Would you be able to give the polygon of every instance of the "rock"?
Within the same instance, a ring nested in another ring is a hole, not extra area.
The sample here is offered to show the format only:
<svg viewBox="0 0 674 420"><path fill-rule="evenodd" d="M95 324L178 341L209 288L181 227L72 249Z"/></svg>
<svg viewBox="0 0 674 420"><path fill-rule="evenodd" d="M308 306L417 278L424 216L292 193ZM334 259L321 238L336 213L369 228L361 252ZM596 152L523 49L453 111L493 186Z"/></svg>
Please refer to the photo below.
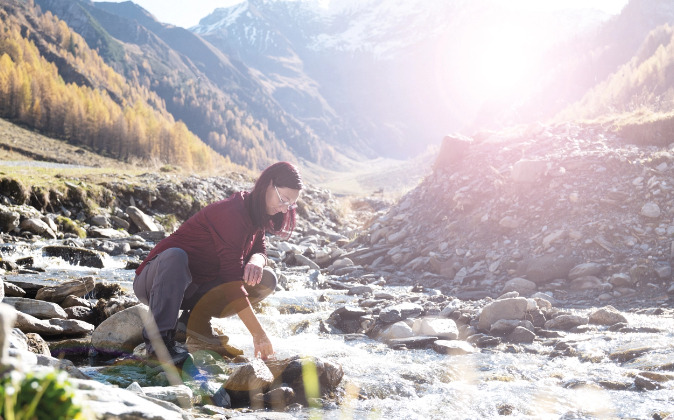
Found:
<svg viewBox="0 0 674 420"><path fill-rule="evenodd" d="M413 336L415 337L399 338L387 340L387 344L392 348L397 349L422 349L429 348L434 342L438 340L438 337L432 336Z"/></svg>
<svg viewBox="0 0 674 420"><path fill-rule="evenodd" d="M442 141L440 150L436 158L433 169L436 170L445 170L450 168L463 160L467 154L472 142L472 139L459 134L452 134L444 137Z"/></svg>
<svg viewBox="0 0 674 420"><path fill-rule="evenodd" d="M624 287L632 287L633 283L629 274L625 273L617 273L612 275L609 279L609 283L613 285L613 286L617 288Z"/></svg>
<svg viewBox="0 0 674 420"><path fill-rule="evenodd" d="M583 325L587 325L590 320L586 317L575 315L560 315L546 322L544 328L552 330L562 330L567 331L578 326Z"/></svg>
<svg viewBox="0 0 674 420"><path fill-rule="evenodd" d="M433 336L447 340L456 340L458 336L458 329L455 321L451 319L441 318L422 318L414 321L412 328L415 335L420 336Z"/></svg>
<svg viewBox="0 0 674 420"><path fill-rule="evenodd" d="M10 210L4 206L0 206L0 232L10 232L19 226L21 216L18 212Z"/></svg>
<svg viewBox="0 0 674 420"><path fill-rule="evenodd" d="M654 202L646 202L642 207L640 211L640 214L645 217L650 218L656 218L660 217L661 212L660 208L658 204Z"/></svg>
<svg viewBox="0 0 674 420"><path fill-rule="evenodd" d="M493 323L488 333L494 336L499 336L503 337L509 334L516 328L521 326L533 331L534 328L532 323L530 321L522 320L500 319Z"/></svg>
<svg viewBox="0 0 674 420"><path fill-rule="evenodd" d="M93 251L88 249L75 247L54 245L52 246L47 246L42 249L45 256L50 257L59 257L72 264L97 268L104 268L103 259L103 254L97 251Z"/></svg>
<svg viewBox="0 0 674 420"><path fill-rule="evenodd" d="M134 348L139 344L143 342L142 330L144 323L148 316L149 312L147 305L140 304L116 313L101 323L92 334L91 343L94 348L102 353L113 354L132 353Z"/></svg>
<svg viewBox="0 0 674 420"><path fill-rule="evenodd" d="M241 394L252 394L256 392L263 392L274 382L274 377L265 363L260 359L255 359L241 366L234 371L223 385L223 387L230 395L234 399Z"/></svg>
<svg viewBox="0 0 674 420"><path fill-rule="evenodd" d="M610 326L619 323L627 323L627 319L618 310L613 307L609 305L593 312L589 316L589 323L592 324L602 325L606 325Z"/></svg>
<svg viewBox="0 0 674 420"><path fill-rule="evenodd" d="M364 285L362 286L356 286L349 289L347 293L349 295L359 295L372 294L374 289L370 286Z"/></svg>
<svg viewBox="0 0 674 420"><path fill-rule="evenodd" d="M596 276L604 270L604 266L600 264L596 263L586 263L577 265L570 270L568 274L568 280L574 280L581 277L588 276Z"/></svg>
<svg viewBox="0 0 674 420"><path fill-rule="evenodd" d="M274 410L281 411L295 400L295 391L290 387L282 386L271 390L263 394L261 393L254 396L251 401L251 407L268 407Z"/></svg>
<svg viewBox="0 0 674 420"><path fill-rule="evenodd" d="M328 395L336 390L340 383L344 374L341 366L332 362L313 357L306 357L302 358L296 357L297 358L288 359L281 361L273 371L278 372L278 367L285 365L280 376L281 381L289 385L295 391L296 397L296 401L307 405L307 397L304 386L305 382L310 383L316 383L314 378L318 379L319 389L319 395L322 396ZM309 374L313 377L307 380ZM273 377L279 377L276 373ZM269 361L268 364L271 368Z"/></svg>
<svg viewBox="0 0 674 420"><path fill-rule="evenodd" d="M390 340L413 337L414 333L411 327L407 323L403 321L399 321L387 327L381 331L378 335L378 339L386 341Z"/></svg>
<svg viewBox="0 0 674 420"><path fill-rule="evenodd" d="M77 306L92 308L95 306L88 300L77 296L69 295L59 304L62 308L66 309L70 307Z"/></svg>
<svg viewBox="0 0 674 420"><path fill-rule="evenodd" d="M58 238L57 237L56 233L52 230L48 224L38 218L27 218L20 223L19 228L24 231L26 231L42 236L54 239Z"/></svg>
<svg viewBox="0 0 674 420"><path fill-rule="evenodd" d="M420 316L424 309L419 305L409 302L405 302L403 303L385 308L379 313L379 321L386 323L392 323L411 318Z"/></svg>
<svg viewBox="0 0 674 420"><path fill-rule="evenodd" d="M530 295L536 291L537 287L536 283L519 277L516 277L506 282L503 289L501 293L506 293L514 291L518 292L521 295L527 296Z"/></svg>
<svg viewBox="0 0 674 420"><path fill-rule="evenodd" d="M319 270L320 266L313 261L307 257L301 254L297 254L293 256L297 265L304 266L308 266L312 269Z"/></svg>
<svg viewBox="0 0 674 420"><path fill-rule="evenodd" d="M68 319L74 319L82 321L93 324L97 322L98 318L98 314L92 308L84 306L72 306L65 309Z"/></svg>
<svg viewBox="0 0 674 420"><path fill-rule="evenodd" d="M512 332L506 336L505 341L512 343L532 343L536 336L534 332L528 329L521 326L517 326Z"/></svg>
<svg viewBox="0 0 674 420"><path fill-rule="evenodd" d="M441 354L452 355L457 355L472 354L478 351L473 346L465 341L456 340L438 340L433 343L432 347L434 351Z"/></svg>
<svg viewBox="0 0 674 420"><path fill-rule="evenodd" d="M9 357L8 353L9 345L9 338L17 316L16 311L13 307L3 303L0 303L0 366L5 366L9 365Z"/></svg>
<svg viewBox="0 0 674 420"><path fill-rule="evenodd" d="M575 257L560 257L550 254L546 255L525 261L523 271L528 279L539 285L547 283L552 280L559 279L565 279L572 268L577 265Z"/></svg>
<svg viewBox="0 0 674 420"><path fill-rule="evenodd" d="M603 286L602 280L594 276L584 276L574 279L569 285L569 289L577 291L586 290L597 289L601 289Z"/></svg>
<svg viewBox="0 0 674 420"><path fill-rule="evenodd" d="M60 340L50 341L48 343L51 356L61 359L62 358L70 358L87 356L91 347L91 337L82 337L80 338L69 338Z"/></svg>
<svg viewBox="0 0 674 420"><path fill-rule="evenodd" d="M23 297L26 295L26 291L24 290L20 287L10 282L4 281L3 282L3 288L4 294L3 299L5 296L10 297Z"/></svg>
<svg viewBox="0 0 674 420"><path fill-rule="evenodd" d="M175 385L171 386L142 387L143 394L149 397L173 403L183 408L189 408L193 407L194 399L194 395L191 389L185 385Z"/></svg>
<svg viewBox="0 0 674 420"><path fill-rule="evenodd" d="M64 319L68 318L66 312L58 305L54 303L38 300L16 297L8 297L3 300L4 303L12 306L19 311L40 319L46 319L57 318Z"/></svg>
<svg viewBox="0 0 674 420"><path fill-rule="evenodd" d="M513 298L493 301L485 306L482 310L479 317L478 328L483 331L489 331L492 324L498 320L503 319L523 320L525 318L527 307L527 298L517 297L519 298Z"/></svg>
<svg viewBox="0 0 674 420"><path fill-rule="evenodd" d="M636 375L634 381L634 385L636 389L641 390L645 390L650 391L660 389L663 387L659 383L648 378L642 375Z"/></svg>
<svg viewBox="0 0 674 420"><path fill-rule="evenodd" d="M69 281L53 286L46 286L38 290L36 297L36 299L42 300L50 302L60 303L69 295L80 297L84 296L94 290L95 282L94 278L89 276L76 280Z"/></svg>
<svg viewBox="0 0 674 420"><path fill-rule="evenodd" d="M157 226L152 217L147 215L138 208L134 206L130 206L126 208L126 212L133 222L138 228L142 232L148 231L153 232L160 231L159 227Z"/></svg>
<svg viewBox="0 0 674 420"><path fill-rule="evenodd" d="M25 333L36 333L45 336L81 336L90 333L94 330L94 326L85 322L76 320L60 319L41 320L32 316L21 312L17 312L16 327Z"/></svg>
<svg viewBox="0 0 674 420"><path fill-rule="evenodd" d="M516 162L513 166L511 174L512 180L516 183L533 183L539 181L545 174L547 170L548 162L540 160L531 160L523 159Z"/></svg>
<svg viewBox="0 0 674 420"><path fill-rule="evenodd" d="M52 357L51 352L49 347L45 340L39 335L34 333L27 333L26 335L27 343L27 347L30 352L47 356Z"/></svg>
<svg viewBox="0 0 674 420"><path fill-rule="evenodd" d="M127 238L130 236L128 232L124 230L119 230L110 228L90 227L87 231L87 237L95 238L114 239L122 239Z"/></svg>

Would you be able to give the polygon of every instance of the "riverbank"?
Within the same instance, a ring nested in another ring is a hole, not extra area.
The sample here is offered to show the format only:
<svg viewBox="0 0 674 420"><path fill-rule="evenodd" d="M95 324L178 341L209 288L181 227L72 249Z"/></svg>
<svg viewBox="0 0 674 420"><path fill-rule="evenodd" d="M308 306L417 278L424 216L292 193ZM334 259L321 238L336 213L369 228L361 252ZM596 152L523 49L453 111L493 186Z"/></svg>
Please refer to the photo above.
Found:
<svg viewBox="0 0 674 420"><path fill-rule="evenodd" d="M447 412L466 417L568 418L572 416L603 418L664 418L674 411L671 295L672 203L674 192L668 182L674 159L671 149L626 145L595 127L563 125L530 127L525 130L473 138L448 138L434 169L419 186L394 203L374 196L345 203L326 190L309 186L298 203L299 224L288 243L269 237L269 257L280 280L279 290L259 308L265 328L275 332L280 360L290 360L299 355L319 358L318 364L340 366L344 377L318 400L285 400L275 408L279 414L308 419L317 408L324 418L339 418L350 410L355 418L377 412L389 418L447 418ZM4 203L0 211L6 285L23 278L26 283L60 283L85 277L54 270L65 261L93 261L89 274L96 283L128 284L131 270L158 240L205 204L251 186L252 178L242 174L205 178L167 173L142 174L103 179L57 177L55 184L39 189L9 181L0 183ZM230 418L251 408L226 409L210 403L236 368L254 361L233 358L201 361L206 381L199 384L186 380L191 406L176 412L183 417ZM86 322L78 340L81 349L98 348L93 339L103 323L127 311L142 311L133 297L120 291L112 298L82 295L98 311ZM76 367L83 375L131 389L174 386L135 372L105 371L95 360ZM229 320L220 320L220 330L235 348L250 351L241 327ZM175 406L184 408L184 387L166 397ZM65 246L64 253L54 257L46 246ZM272 380L266 386L269 391L284 388ZM249 415L267 419L268 413L256 412Z"/></svg>

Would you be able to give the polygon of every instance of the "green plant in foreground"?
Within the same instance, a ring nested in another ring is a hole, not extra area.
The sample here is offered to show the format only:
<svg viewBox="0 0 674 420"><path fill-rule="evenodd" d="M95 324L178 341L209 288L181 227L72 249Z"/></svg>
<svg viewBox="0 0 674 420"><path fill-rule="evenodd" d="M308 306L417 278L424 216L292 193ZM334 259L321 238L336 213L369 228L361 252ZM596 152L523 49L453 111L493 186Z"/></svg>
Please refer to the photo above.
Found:
<svg viewBox="0 0 674 420"><path fill-rule="evenodd" d="M0 378L0 413L4 420L68 420L83 419L81 407L75 401L75 395L72 387L65 372L54 371L33 373L29 372L25 374L17 371L12 371Z"/></svg>

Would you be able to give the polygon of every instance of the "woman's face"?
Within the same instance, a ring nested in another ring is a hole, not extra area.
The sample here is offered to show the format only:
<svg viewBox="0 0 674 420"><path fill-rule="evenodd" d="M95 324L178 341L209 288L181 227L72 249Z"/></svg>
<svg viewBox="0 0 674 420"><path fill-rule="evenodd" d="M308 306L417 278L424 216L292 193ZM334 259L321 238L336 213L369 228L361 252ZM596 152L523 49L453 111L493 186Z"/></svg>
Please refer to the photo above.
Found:
<svg viewBox="0 0 674 420"><path fill-rule="evenodd" d="M274 186L273 182L270 182L265 197L266 203L266 210L268 215L272 216L278 213L286 213L290 208L294 206L299 196L300 192L299 190L283 187L278 187Z"/></svg>

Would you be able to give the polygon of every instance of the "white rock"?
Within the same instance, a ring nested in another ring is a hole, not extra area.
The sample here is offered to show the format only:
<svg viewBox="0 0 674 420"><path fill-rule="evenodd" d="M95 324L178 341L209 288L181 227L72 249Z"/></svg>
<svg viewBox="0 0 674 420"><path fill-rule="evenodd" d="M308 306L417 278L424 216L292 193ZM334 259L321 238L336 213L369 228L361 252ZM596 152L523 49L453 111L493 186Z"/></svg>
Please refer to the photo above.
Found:
<svg viewBox="0 0 674 420"><path fill-rule="evenodd" d="M413 331L416 336L435 336L442 339L455 340L458 336L458 329L454 320L445 318L423 318L415 320L412 327Z"/></svg>
<svg viewBox="0 0 674 420"><path fill-rule="evenodd" d="M405 338L413 337L414 333L411 327L404 321L400 321L391 325L383 330L379 334L379 340L387 340Z"/></svg>
<svg viewBox="0 0 674 420"><path fill-rule="evenodd" d="M641 210L640 214L645 217L652 218L657 218L660 216L661 212L660 208L657 203L651 202L647 202L649 203L644 204Z"/></svg>

